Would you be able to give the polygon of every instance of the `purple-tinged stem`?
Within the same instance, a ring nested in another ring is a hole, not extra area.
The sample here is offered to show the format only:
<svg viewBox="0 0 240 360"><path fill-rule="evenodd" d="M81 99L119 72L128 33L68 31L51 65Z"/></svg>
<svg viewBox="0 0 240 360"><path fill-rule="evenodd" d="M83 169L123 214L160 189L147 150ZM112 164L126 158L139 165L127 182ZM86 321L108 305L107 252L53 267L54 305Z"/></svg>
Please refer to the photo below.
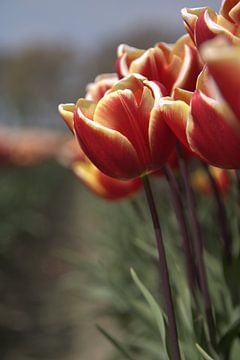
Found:
<svg viewBox="0 0 240 360"><path fill-rule="evenodd" d="M237 193L237 200L239 208L240 208L240 170L238 169L236 169L235 172L236 177Z"/></svg>
<svg viewBox="0 0 240 360"><path fill-rule="evenodd" d="M182 246L184 254L186 270L189 287L192 293L194 300L196 300L196 288L197 282L195 264L194 264L192 251L186 219L182 200L180 194L179 186L171 168L166 165L163 170L166 178L169 185L175 210L176 215L178 222L181 234L182 242Z"/></svg>
<svg viewBox="0 0 240 360"><path fill-rule="evenodd" d="M192 226L194 240L195 255L201 289L203 297L205 314L208 327L209 335L212 346L216 349L216 336L215 325L213 316L211 300L208 285L203 255L203 248L204 250L202 234L199 222L197 217L195 200L193 192L190 183L190 179L188 165L184 158L184 157L181 145L178 142L177 146L177 150L179 161L180 170L183 178L186 194L187 202L189 210Z"/></svg>
<svg viewBox="0 0 240 360"><path fill-rule="evenodd" d="M218 219L219 227L223 243L224 250L224 254L229 265L232 261L232 240L230 230L228 226L228 224L225 206L220 193L216 182L207 164L203 162L202 164L206 171L209 179L215 200L217 205Z"/></svg>
<svg viewBox="0 0 240 360"><path fill-rule="evenodd" d="M152 219L157 245L159 260L159 265L160 273L162 280L162 288L168 322L170 349L172 355L171 359L177 360L181 360L180 350L179 347L177 329L172 296L169 276L165 251L160 223L152 191L150 183L148 177L144 176L142 179L144 186L146 196Z"/></svg>
<svg viewBox="0 0 240 360"><path fill-rule="evenodd" d="M236 188L236 210L237 221L238 229L238 233L240 233L240 170L238 169L236 169L235 172Z"/></svg>

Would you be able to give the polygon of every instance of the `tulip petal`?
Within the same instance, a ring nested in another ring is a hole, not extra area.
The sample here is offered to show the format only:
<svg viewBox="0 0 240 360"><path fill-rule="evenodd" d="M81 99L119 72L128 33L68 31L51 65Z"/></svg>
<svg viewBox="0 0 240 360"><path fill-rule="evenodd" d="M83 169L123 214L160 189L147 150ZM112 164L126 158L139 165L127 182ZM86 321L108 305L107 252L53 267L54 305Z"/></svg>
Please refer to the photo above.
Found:
<svg viewBox="0 0 240 360"><path fill-rule="evenodd" d="M114 92L118 90L123 90L128 89L132 91L138 104L140 103L142 97L143 87L144 87L143 83L144 77L138 74L133 74L135 75L130 75L122 79L112 86L112 88L107 92L110 93Z"/></svg>
<svg viewBox="0 0 240 360"><path fill-rule="evenodd" d="M193 91L195 90L197 78L200 71L200 64L198 56L198 53L196 48L190 45L185 45L185 52L183 58L184 59L178 77L173 86L173 88L180 88L185 89L189 91Z"/></svg>
<svg viewBox="0 0 240 360"><path fill-rule="evenodd" d="M233 21L237 23L240 23L240 5L239 0L224 0L221 6L220 13L224 18L230 20L228 21Z"/></svg>
<svg viewBox="0 0 240 360"><path fill-rule="evenodd" d="M103 97L107 90L109 90L118 79L117 74L115 73L106 73L104 74L99 75L95 78L94 83L92 83L88 84L86 88L86 94L85 98L89 100L98 101Z"/></svg>
<svg viewBox="0 0 240 360"><path fill-rule="evenodd" d="M118 58L116 62L116 73L118 74L119 78L120 79L128 75L129 73L129 67L132 61L139 57L140 56L144 53L144 50L129 46L125 44L120 44L117 50Z"/></svg>
<svg viewBox="0 0 240 360"><path fill-rule="evenodd" d="M97 194L104 197L105 193L104 189L100 184L97 179L96 174L99 170L88 160L89 161L79 161L75 162L72 166L72 169L75 174L85 185Z"/></svg>
<svg viewBox="0 0 240 360"><path fill-rule="evenodd" d="M149 131L149 140L151 151L152 156L153 170L160 169L167 161L174 147L176 140L176 138L164 120L161 112L160 107L156 108L153 108L150 118Z"/></svg>
<svg viewBox="0 0 240 360"><path fill-rule="evenodd" d="M232 109L240 121L240 99L239 95L240 83L240 47L234 47L230 46L222 39L217 39L209 43L205 44L202 48L201 53L208 66L210 73L214 79L221 93Z"/></svg>
<svg viewBox="0 0 240 360"><path fill-rule="evenodd" d="M71 103L67 103L69 104L61 104L58 106L58 110L63 119L71 131L73 132L74 121L73 120L73 115L75 107L75 104Z"/></svg>
<svg viewBox="0 0 240 360"><path fill-rule="evenodd" d="M144 54L132 62L130 66L130 72L133 73L137 73L141 74L150 80L159 80L159 65L164 63L164 57L162 51L158 48L152 48L145 51Z"/></svg>
<svg viewBox="0 0 240 360"><path fill-rule="evenodd" d="M219 103L200 92L196 91L193 96L191 106L191 115L188 119L187 132L188 141L193 151L195 152L207 162L212 165L224 168L240 168L240 136L237 135L236 130L237 122L233 115L224 103Z"/></svg>
<svg viewBox="0 0 240 360"><path fill-rule="evenodd" d="M84 116L89 119L93 119L94 114L96 109L97 103L91 100L85 99L79 99L76 105L76 107L75 109L81 106L81 111L82 111Z"/></svg>
<svg viewBox="0 0 240 360"><path fill-rule="evenodd" d="M147 133L148 131L149 115L149 111L141 112L133 94L128 88L124 90L118 90L110 93L99 101L94 116L94 122L123 134L130 142L134 147L142 164L148 164L150 160L150 156ZM147 103L145 99L143 103Z"/></svg>
<svg viewBox="0 0 240 360"><path fill-rule="evenodd" d="M208 9L207 7L202 7L200 8L183 8L181 11L181 12L184 22L186 29L193 41L194 43L195 41L195 28L198 17Z"/></svg>
<svg viewBox="0 0 240 360"><path fill-rule="evenodd" d="M185 147L189 149L189 147L186 135L186 131L187 121L190 109L189 105L183 101L179 100L173 100L170 98L164 98L161 100L160 107L160 111L162 119L164 120L171 130L179 140Z"/></svg>
<svg viewBox="0 0 240 360"><path fill-rule="evenodd" d="M148 50L141 56L132 62L129 69L130 73L137 73L141 74L147 78L148 80L152 80L157 81L163 84L167 89L169 94L171 92L172 86L175 80L181 65L180 66L181 61L178 57L174 55L170 64L167 63L167 59L165 58L163 50L159 47L155 47Z"/></svg>
<svg viewBox="0 0 240 360"><path fill-rule="evenodd" d="M119 200L130 197L139 190L142 184L141 180L138 178L131 180L125 180L125 181L117 179L112 178L106 175L98 170L97 174L96 174L98 182L99 182L104 190L105 194L103 196L109 200L115 200L113 201Z"/></svg>
<svg viewBox="0 0 240 360"><path fill-rule="evenodd" d="M193 93L193 92L188 91L183 89L177 88L173 90L172 98L175 100L180 100L184 102L189 105L190 105Z"/></svg>
<svg viewBox="0 0 240 360"><path fill-rule="evenodd" d="M195 41L197 46L199 46L204 42L214 38L217 34L224 30L223 29L222 27L218 26L217 21L217 16L215 12L211 10L206 10L198 16L195 27Z"/></svg>
<svg viewBox="0 0 240 360"><path fill-rule="evenodd" d="M77 138L83 150L91 161L102 171L106 174L113 177L125 179L126 178L131 178L139 176L144 170L143 166L140 163L136 151L130 142L125 136L114 130L105 127L89 119L85 115L86 111L85 107L89 106L86 99L80 99L78 102L78 106L74 114L74 126Z"/></svg>
<svg viewBox="0 0 240 360"><path fill-rule="evenodd" d="M106 175L96 168L92 163L88 162L83 163L81 162L76 162L73 166L73 171L80 180L91 190L97 195L106 199L115 201L120 200L132 196L135 192L139 190L141 183L140 179L129 180L124 181L112 178Z"/></svg>
<svg viewBox="0 0 240 360"><path fill-rule="evenodd" d="M230 10L229 15L230 19L232 19L236 24L240 25L240 5L239 1L240 0L236 1L236 5Z"/></svg>

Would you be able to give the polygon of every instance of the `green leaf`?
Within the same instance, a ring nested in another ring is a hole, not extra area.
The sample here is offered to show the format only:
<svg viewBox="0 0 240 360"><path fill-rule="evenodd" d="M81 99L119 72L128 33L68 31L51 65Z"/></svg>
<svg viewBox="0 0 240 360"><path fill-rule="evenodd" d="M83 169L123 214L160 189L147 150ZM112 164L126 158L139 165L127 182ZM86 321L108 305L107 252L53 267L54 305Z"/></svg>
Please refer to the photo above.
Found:
<svg viewBox="0 0 240 360"><path fill-rule="evenodd" d="M228 329L225 333L220 340L219 346L222 352L225 353L229 353L232 343L240 334L240 319L237 319Z"/></svg>
<svg viewBox="0 0 240 360"><path fill-rule="evenodd" d="M104 335L106 339L110 341L117 350L128 360L135 360L132 357L124 347L120 344L118 340L117 340L104 329L99 325L96 325L97 329Z"/></svg>
<svg viewBox="0 0 240 360"><path fill-rule="evenodd" d="M164 347L165 352L166 350L166 337L165 326L164 322L163 313L159 307L156 301L152 295L149 291L144 285L138 277L134 270L130 268L132 278L146 300L149 305L150 309L155 320L156 320L161 339L162 344Z"/></svg>
<svg viewBox="0 0 240 360"><path fill-rule="evenodd" d="M229 359L234 360L234 359L238 359L239 358L240 350L240 341L237 339L235 339L232 345L230 354Z"/></svg>
<svg viewBox="0 0 240 360"><path fill-rule="evenodd" d="M196 344L196 346L199 352L204 360L215 360L205 352L206 351L202 349L199 344Z"/></svg>

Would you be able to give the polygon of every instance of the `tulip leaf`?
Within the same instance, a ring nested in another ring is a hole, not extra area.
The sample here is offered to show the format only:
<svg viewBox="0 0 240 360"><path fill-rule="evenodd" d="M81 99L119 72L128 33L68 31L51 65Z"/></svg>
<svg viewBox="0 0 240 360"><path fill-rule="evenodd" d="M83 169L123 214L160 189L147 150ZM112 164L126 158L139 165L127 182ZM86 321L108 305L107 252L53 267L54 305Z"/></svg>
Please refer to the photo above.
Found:
<svg viewBox="0 0 240 360"><path fill-rule="evenodd" d="M196 346L199 352L204 360L214 360L211 356L207 354L205 350L203 350L199 344L196 344Z"/></svg>
<svg viewBox="0 0 240 360"><path fill-rule="evenodd" d="M225 353L229 353L232 343L240 334L240 319L237 319L228 329L225 334L224 334L220 340L219 346L221 350Z"/></svg>
<svg viewBox="0 0 240 360"><path fill-rule="evenodd" d="M114 347L126 358L124 359L130 360L134 360L133 358L124 347L120 344L118 340L111 335L104 329L99 325L96 325L97 328L104 337L111 342Z"/></svg>
<svg viewBox="0 0 240 360"><path fill-rule="evenodd" d="M166 341L166 337L164 320L163 313L159 307L159 306L154 298L147 288L146 288L137 275L133 269L131 269L131 275L135 283L141 292L148 304L151 310L153 316L157 323L158 328L163 346L165 347Z"/></svg>

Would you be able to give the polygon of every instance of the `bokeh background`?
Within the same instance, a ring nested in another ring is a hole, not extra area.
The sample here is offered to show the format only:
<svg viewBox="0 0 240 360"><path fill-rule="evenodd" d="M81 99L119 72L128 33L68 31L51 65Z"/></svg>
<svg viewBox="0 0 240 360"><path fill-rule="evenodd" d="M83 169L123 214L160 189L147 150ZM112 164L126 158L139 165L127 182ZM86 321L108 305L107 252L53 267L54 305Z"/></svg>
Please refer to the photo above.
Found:
<svg viewBox="0 0 240 360"><path fill-rule="evenodd" d="M54 159L35 164L34 153L28 145L28 140L23 136L21 140L23 153L29 152L26 162L21 160L25 155L12 165L1 159L0 178L0 321L1 360L55 359L70 360L106 359L111 347L94 326L99 320L111 328L115 326L106 319L99 303L86 299L86 293L91 291L89 261L104 263L106 254L98 253L96 242L113 235L120 217L126 210L124 204L109 204L89 193L78 181L69 170L63 168ZM62 102L73 102L85 94L85 86L100 73L113 72L117 46L121 43L143 48L151 47L157 41L173 42L185 31L180 14L181 7L196 7L208 5L218 10L221 1L157 0L140 1L136 0L91 0L0 0L0 145L8 141L7 134L28 128L41 128L51 134L56 132L62 136L71 136L57 113L57 105ZM122 260L116 266L119 272L124 264ZM47 137L44 144L45 150L50 146ZM38 141L37 132L32 140L33 144ZM96 295L101 299L101 292Z"/></svg>

